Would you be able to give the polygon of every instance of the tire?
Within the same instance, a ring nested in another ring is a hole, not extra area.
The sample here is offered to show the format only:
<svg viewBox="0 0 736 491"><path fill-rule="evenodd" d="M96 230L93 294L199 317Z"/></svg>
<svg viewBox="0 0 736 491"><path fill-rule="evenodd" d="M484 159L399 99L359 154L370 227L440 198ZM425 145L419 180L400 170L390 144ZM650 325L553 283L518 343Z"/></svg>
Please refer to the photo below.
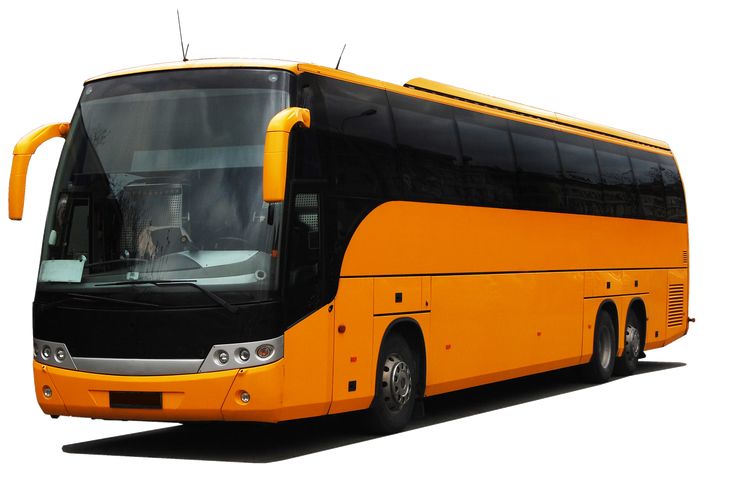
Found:
<svg viewBox="0 0 736 491"><path fill-rule="evenodd" d="M625 335L625 342L623 356L616 359L614 374L626 376L635 373L642 350L642 325L638 315L631 309L627 315Z"/></svg>
<svg viewBox="0 0 736 491"><path fill-rule="evenodd" d="M592 357L589 363L582 366L582 375L585 380L592 383L602 383L607 381L611 378L614 369L616 353L616 331L613 319L610 313L605 310L600 310L597 316L596 321L594 337L594 348Z"/></svg>
<svg viewBox="0 0 736 491"><path fill-rule="evenodd" d="M404 429L411 419L416 399L418 378L417 363L417 358L403 337L393 334L389 334L382 344L378 359L376 378L376 388L373 401L366 413L366 423L371 431L380 434L388 434L395 433Z"/></svg>

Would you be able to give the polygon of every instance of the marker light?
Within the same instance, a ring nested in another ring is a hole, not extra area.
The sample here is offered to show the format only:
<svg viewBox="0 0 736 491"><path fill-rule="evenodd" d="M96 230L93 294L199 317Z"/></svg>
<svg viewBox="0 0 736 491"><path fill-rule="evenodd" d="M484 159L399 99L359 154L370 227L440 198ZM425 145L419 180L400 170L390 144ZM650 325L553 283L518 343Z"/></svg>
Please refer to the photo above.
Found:
<svg viewBox="0 0 736 491"><path fill-rule="evenodd" d="M223 365L227 364L229 360L229 356L226 351L222 350L218 350L215 354L216 361L220 364Z"/></svg>
<svg viewBox="0 0 736 491"><path fill-rule="evenodd" d="M52 395L52 391L50 387L48 386L43 386L42 391L43 391L43 395L47 398L50 398Z"/></svg>
<svg viewBox="0 0 736 491"><path fill-rule="evenodd" d="M41 354L44 359L47 359L51 357L51 353L52 353L51 349L48 345L44 345L42 349Z"/></svg>
<svg viewBox="0 0 736 491"><path fill-rule="evenodd" d="M242 391L240 395L240 398L243 403L248 403L250 400L250 396L248 392L244 391Z"/></svg>
<svg viewBox="0 0 736 491"><path fill-rule="evenodd" d="M39 349L37 344L35 342L34 345L34 356L37 357L39 356Z"/></svg>
<svg viewBox="0 0 736 491"><path fill-rule="evenodd" d="M56 357L57 361L61 362L65 359L66 355L63 349L64 348L57 348L56 353Z"/></svg>
<svg viewBox="0 0 736 491"><path fill-rule="evenodd" d="M256 350L256 354L259 358L263 359L267 359L268 358L272 355L274 351L274 347L272 345L268 344L264 344L259 346Z"/></svg>
<svg viewBox="0 0 736 491"><path fill-rule="evenodd" d="M249 351L245 348L242 348L238 350L237 355L240 361L242 362L246 362L250 359L250 355Z"/></svg>

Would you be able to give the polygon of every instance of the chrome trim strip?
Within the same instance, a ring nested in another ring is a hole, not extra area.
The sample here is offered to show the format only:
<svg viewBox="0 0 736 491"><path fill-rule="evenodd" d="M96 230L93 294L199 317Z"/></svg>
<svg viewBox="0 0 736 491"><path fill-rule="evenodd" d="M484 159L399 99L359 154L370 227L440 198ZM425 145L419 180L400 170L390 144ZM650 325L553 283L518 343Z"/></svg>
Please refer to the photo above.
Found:
<svg viewBox="0 0 736 491"><path fill-rule="evenodd" d="M275 362L284 357L284 339L283 335L276 338L265 340L249 342L214 345L204 360L198 372L209 372L252 367L259 366ZM260 359L255 353L256 349L263 344L269 344L273 346L274 350L270 356L264 359ZM240 349L247 349L250 355L249 359L244 362L237 356ZM222 365L217 356L219 351L225 351L228 355L228 362Z"/></svg>
<svg viewBox="0 0 736 491"><path fill-rule="evenodd" d="M67 369L101 374L145 376L190 374L220 371L261 366L280 360L284 355L284 339L283 335L276 338L258 341L214 345L205 359L154 359L73 357L64 343L47 341L34 338L34 359L40 363ZM263 344L270 344L274 348L270 356L264 359L260 358L256 355L256 349ZM237 356L241 349L247 349L250 355L249 359L244 362ZM217 356L220 351L225 351L228 355L228 363L222 364ZM58 348L63 349L66 354L63 360L59 360L56 354ZM47 359L42 356L44 346L50 347L51 354Z"/></svg>
<svg viewBox="0 0 736 491"><path fill-rule="evenodd" d="M146 376L190 374L196 373L201 365L203 360L199 359L126 359L75 357L74 360L78 370L86 372L114 375L142 375Z"/></svg>
<svg viewBox="0 0 736 491"><path fill-rule="evenodd" d="M64 343L49 341L33 338L34 346L34 359L38 362L42 364L73 370L77 369L73 359L69 351ZM50 356L46 358L42 356L43 349L47 346L50 348L51 352ZM59 359L56 354L59 348L63 349L65 355L63 360Z"/></svg>

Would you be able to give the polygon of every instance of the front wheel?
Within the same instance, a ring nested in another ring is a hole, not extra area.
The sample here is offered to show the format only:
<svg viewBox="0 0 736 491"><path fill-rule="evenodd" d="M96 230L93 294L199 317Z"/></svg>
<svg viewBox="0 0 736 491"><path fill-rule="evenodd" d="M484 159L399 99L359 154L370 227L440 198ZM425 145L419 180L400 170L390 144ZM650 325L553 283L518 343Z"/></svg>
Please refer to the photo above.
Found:
<svg viewBox="0 0 736 491"><path fill-rule="evenodd" d="M417 391L417 372L416 357L403 337L396 335L389 335L383 343L379 354L376 378L376 387L374 399L366 414L369 427L377 433L388 434L400 431L407 425L411 418L415 403Z"/></svg>
<svg viewBox="0 0 736 491"><path fill-rule="evenodd" d="M589 363L582 366L582 374L584 379L593 383L600 383L608 381L611 377L614 368L616 351L616 332L614 322L610 313L605 310L600 310L597 317L596 321L594 337L594 348L592 357Z"/></svg>

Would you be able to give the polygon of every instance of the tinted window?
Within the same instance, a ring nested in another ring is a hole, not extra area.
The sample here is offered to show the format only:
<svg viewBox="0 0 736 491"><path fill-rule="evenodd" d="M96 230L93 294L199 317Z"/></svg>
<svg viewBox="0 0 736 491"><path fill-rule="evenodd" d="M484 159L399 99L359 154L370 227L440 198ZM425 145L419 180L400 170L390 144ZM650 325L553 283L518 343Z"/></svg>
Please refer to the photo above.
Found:
<svg viewBox="0 0 736 491"><path fill-rule="evenodd" d="M396 94L388 93L396 127L400 162L399 172L402 180L404 196L408 199L425 199L430 201L463 202L465 198L463 177L460 166L459 147L455 125L451 109L442 105Z"/></svg>
<svg viewBox="0 0 736 491"><path fill-rule="evenodd" d="M309 131L318 133L321 159L329 166L328 172L332 193L368 197L389 196L395 194L395 185L399 182L395 171L393 127L385 91L320 77L308 76L302 79L307 87L302 89L303 102L312 112L312 126ZM311 166L301 158L300 163L305 170ZM314 177L305 172L302 177Z"/></svg>
<svg viewBox="0 0 736 491"><path fill-rule="evenodd" d="M667 213L667 220L672 221L686 223L686 210L684 192L681 178L674 160L672 156L658 155L658 157L662 171L662 176L665 189L665 194Z"/></svg>
<svg viewBox="0 0 736 491"><path fill-rule="evenodd" d="M518 171L517 190L517 197L520 207L524 209L546 211L564 211L563 193L560 168L554 137L554 132L546 128L510 121L510 127Z"/></svg>
<svg viewBox="0 0 736 491"><path fill-rule="evenodd" d="M628 156L624 147L604 142L596 141L595 146L600 169L605 209L605 215L617 217L636 218L640 217L637 195L634 182L633 174Z"/></svg>
<svg viewBox="0 0 736 491"><path fill-rule="evenodd" d="M602 191L600 184L600 175L592 140L575 135L557 132L556 136L565 182L565 189L567 210L572 213L599 215L604 214L604 210Z"/></svg>
<svg viewBox="0 0 736 491"><path fill-rule="evenodd" d="M662 178L662 173L659 164L658 156L659 155L634 149L628 149L636 183L639 192L641 208L644 218L651 219L662 220L666 219L667 213L664 196L664 186Z"/></svg>
<svg viewBox="0 0 736 491"><path fill-rule="evenodd" d="M514 207L514 191L515 173L514 156L507 121L500 118L459 110L455 114L459 133L463 159L467 200L468 204L474 204L503 207Z"/></svg>

